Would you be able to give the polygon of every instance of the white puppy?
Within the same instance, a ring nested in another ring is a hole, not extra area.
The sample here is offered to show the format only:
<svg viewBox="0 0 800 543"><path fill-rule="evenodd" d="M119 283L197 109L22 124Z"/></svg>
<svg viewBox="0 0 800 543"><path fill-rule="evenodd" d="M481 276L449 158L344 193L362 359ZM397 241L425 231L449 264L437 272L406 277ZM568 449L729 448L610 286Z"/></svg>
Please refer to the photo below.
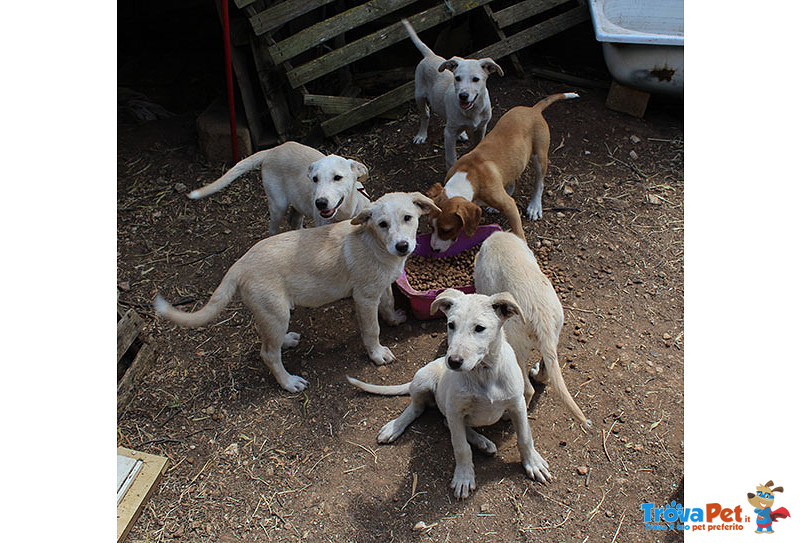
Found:
<svg viewBox="0 0 800 543"><path fill-rule="evenodd" d="M444 132L446 164L448 171L457 160L456 138L466 139L465 131L469 131L475 143L480 142L486 134L487 124L492 117L491 105L486 80L491 73L505 74L500 66L490 58L476 59L464 59L457 56L447 60L437 55L421 41L408 21L404 19L403 23L412 41L425 58L416 66L415 77L415 99L420 116L420 128L412 142L419 144L426 142L431 109L438 115L447 119Z"/></svg>
<svg viewBox="0 0 800 543"><path fill-rule="evenodd" d="M286 371L281 360L281 347L295 347L299 340L299 334L288 332L291 311L295 306L318 307L348 297L353 297L363 342L372 361L381 365L396 360L391 351L379 343L378 313L391 325L405 322L405 312L395 309L391 285L401 274L406 258L415 250L418 219L422 214L439 211L432 201L420 193L388 193L367 207L350 221L308 229L289 231L258 242L229 269L205 307L193 313L187 313L174 308L158 295L155 302L157 312L179 325L191 327L203 326L216 317L238 291L246 305L252 313L262 342L261 357L281 386L292 393L306 389L307 381Z"/></svg>
<svg viewBox="0 0 800 543"><path fill-rule="evenodd" d="M557 394L579 421L587 428L591 428L591 422L578 406L566 387L558 361L557 348L560 332L563 325L563 310L557 294L549 280L542 272L533 253L524 241L512 233L496 232L484 241L475 260L474 279L476 292L488 295L498 292L509 292L517 300L522 314L509 320L504 327L507 340L512 347L524 377L526 406L530 404L534 391L528 376L527 362L534 347L539 348L544 364L536 363L530 372L538 383L546 383L551 376Z"/></svg>
<svg viewBox="0 0 800 543"><path fill-rule="evenodd" d="M302 228L303 216L313 218L316 226L350 219L359 213L370 201L363 191L363 181L368 177L368 170L364 164L335 155L326 156L313 148L294 142L287 142L276 147L258 152L242 160L216 181L190 193L189 197L196 200L221 190L246 172L260 168L264 189L268 198L270 217L269 235L277 234L286 216L292 229Z"/></svg>
<svg viewBox="0 0 800 543"><path fill-rule="evenodd" d="M377 437L380 443L390 443L397 439L411 422L421 415L427 405L436 405L446 418L456 459L456 466L451 485L457 498L466 498L476 485L470 443L485 453L495 454L496 445L471 427L495 424L505 412L509 413L517 433L517 443L525 472L530 478L545 482L551 478L547 463L534 448L526 410L523 377L513 351L506 340L502 327L507 320L521 311L511 294L501 293L490 296L475 294L468 295L454 289L446 289L431 304L431 314L441 309L447 317L448 335L448 353L418 370L410 383L396 386L373 385L348 377L350 383L370 393L388 395L411 394L411 403L401 415L384 426Z"/></svg>

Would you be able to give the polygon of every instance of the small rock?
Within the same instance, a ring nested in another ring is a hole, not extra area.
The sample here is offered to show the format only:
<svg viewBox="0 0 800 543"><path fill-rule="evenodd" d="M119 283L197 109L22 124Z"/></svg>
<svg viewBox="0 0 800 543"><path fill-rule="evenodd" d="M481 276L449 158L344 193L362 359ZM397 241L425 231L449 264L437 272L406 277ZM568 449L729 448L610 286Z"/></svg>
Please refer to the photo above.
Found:
<svg viewBox="0 0 800 543"><path fill-rule="evenodd" d="M195 459L193 456L188 456L186 460L188 464L194 464L196 460Z"/></svg>
<svg viewBox="0 0 800 543"><path fill-rule="evenodd" d="M630 151L629 156L634 160L638 159L638 155L634 150Z"/></svg>
<svg viewBox="0 0 800 543"><path fill-rule="evenodd" d="M483 513L487 513L491 508L490 504L486 503L485 503L480 506L480 511Z"/></svg>
<svg viewBox="0 0 800 543"><path fill-rule="evenodd" d="M570 196L568 195L572 195L574 192L572 188L568 185L565 185L563 191L564 194Z"/></svg>
<svg viewBox="0 0 800 543"><path fill-rule="evenodd" d="M576 468L578 469L576 470L579 475L585 475L589 472L589 468L587 466L583 465Z"/></svg>
<svg viewBox="0 0 800 543"><path fill-rule="evenodd" d="M606 510L608 511L605 511L606 516L610 518L613 517L613 512L610 510Z"/></svg>
<svg viewBox="0 0 800 543"><path fill-rule="evenodd" d="M413 530L416 531L421 531L431 528L423 521L419 521L413 526Z"/></svg>
<svg viewBox="0 0 800 543"><path fill-rule="evenodd" d="M234 456L239 454L239 448L238 443L231 443L223 452L223 454L231 456Z"/></svg>
<svg viewBox="0 0 800 543"><path fill-rule="evenodd" d="M665 332L662 336L662 339L667 340L671 339L673 337L670 334Z"/></svg>
<svg viewBox="0 0 800 543"><path fill-rule="evenodd" d="M130 289L130 283L127 281L123 281L119 283L118 284L118 288L123 291L129 291Z"/></svg>
<svg viewBox="0 0 800 543"><path fill-rule="evenodd" d="M174 185L174 189L176 192L183 193L187 191L187 186L184 184L179 182Z"/></svg>
<svg viewBox="0 0 800 543"><path fill-rule="evenodd" d="M634 135L631 135L630 137L630 141L635 144L636 144L642 141L641 140L638 136Z"/></svg>

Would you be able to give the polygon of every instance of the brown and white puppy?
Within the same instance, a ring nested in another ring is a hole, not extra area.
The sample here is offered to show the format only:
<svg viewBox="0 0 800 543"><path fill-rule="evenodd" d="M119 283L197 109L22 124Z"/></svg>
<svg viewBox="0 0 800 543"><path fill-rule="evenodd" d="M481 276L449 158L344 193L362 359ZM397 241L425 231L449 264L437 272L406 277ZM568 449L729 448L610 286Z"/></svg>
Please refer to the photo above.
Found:
<svg viewBox="0 0 800 543"><path fill-rule="evenodd" d="M209 323L228 305L237 292L254 317L256 327L262 342L261 357L281 386L291 392L303 391L309 384L304 378L287 373L281 361L281 347L295 347L298 343L300 334L288 332L291 310L296 306L315 308L349 297L353 298L362 339L371 360L378 365L394 361L395 357L389 349L379 343L378 313L388 323L394 325L405 322L404 311L395 309L391 286L402 272L406 259L415 250L418 219L422 214L439 212L432 201L419 192L386 194L372 203L351 220L309 229L294 230L264 239L255 245L230 268L205 306L194 313L179 311L158 295L154 305L159 314L181 326L198 327Z"/></svg>
<svg viewBox="0 0 800 543"><path fill-rule="evenodd" d="M543 180L547 171L550 130L541 112L553 102L579 97L574 93L561 93L550 95L531 107L517 106L505 113L493 128L474 149L460 158L447 173L445 184L435 183L427 193L443 212L432 223L431 247L436 251L444 251L455 241L462 230L472 236L480 221L482 205L490 206L504 215L509 222L513 233L524 239L524 233L520 216L516 203L512 196L517 180L533 157L534 173L534 191L527 209L528 219L535 220L542 217L541 197L543 190Z"/></svg>
<svg viewBox="0 0 800 543"><path fill-rule="evenodd" d="M563 310L557 294L550 281L542 272L533 253L526 242L508 232L495 232L484 241L476 257L474 272L474 282L477 292L485 295L506 292L512 295L520 307L520 314L509 319L504 327L506 338L514 351L524 379L524 393L526 405L530 404L534 391L529 379L528 360L535 346L541 354L543 364L537 361L530 373L538 383L545 383L551 380L557 394L579 422L589 429L592 423L584 414L568 391L561 372L557 354L558 339L563 325Z"/></svg>

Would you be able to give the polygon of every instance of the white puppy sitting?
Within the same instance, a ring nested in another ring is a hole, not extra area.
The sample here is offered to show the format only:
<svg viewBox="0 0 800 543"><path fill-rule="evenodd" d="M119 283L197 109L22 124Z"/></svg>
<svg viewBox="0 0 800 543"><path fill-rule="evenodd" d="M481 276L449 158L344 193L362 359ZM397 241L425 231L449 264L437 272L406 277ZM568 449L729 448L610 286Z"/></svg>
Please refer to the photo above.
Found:
<svg viewBox="0 0 800 543"><path fill-rule="evenodd" d="M446 418L456 459L456 466L451 485L457 498L466 498L475 487L475 477L470 443L489 455L497 451L496 445L471 427L495 424L507 410L517 432L517 443L525 472L530 478L545 482L551 478L547 463L534 448L527 416L523 377L512 348L506 340L502 327L509 318L520 314L520 307L509 293L500 293L490 296L464 293L454 289L446 289L431 304L431 314L441 310L447 316L448 336L447 354L429 363L417 371L410 383L394 386L371 385L349 377L350 384L371 393L385 395L411 395L411 403L401 415L384 426L377 437L380 443L390 443L397 439L412 421L422 414L426 406L435 404Z"/></svg>
<svg viewBox="0 0 800 543"><path fill-rule="evenodd" d="M351 219L369 204L370 200L363 191L363 182L368 176L368 170L365 164L336 155L325 155L316 149L294 142L287 142L276 147L258 152L242 160L216 181L190 193L189 197L193 199L202 198L223 189L243 174L255 169L260 169L265 192L267 196L270 215L269 234L276 235L287 216L291 229L302 228L303 216L313 219L317 226Z"/></svg>

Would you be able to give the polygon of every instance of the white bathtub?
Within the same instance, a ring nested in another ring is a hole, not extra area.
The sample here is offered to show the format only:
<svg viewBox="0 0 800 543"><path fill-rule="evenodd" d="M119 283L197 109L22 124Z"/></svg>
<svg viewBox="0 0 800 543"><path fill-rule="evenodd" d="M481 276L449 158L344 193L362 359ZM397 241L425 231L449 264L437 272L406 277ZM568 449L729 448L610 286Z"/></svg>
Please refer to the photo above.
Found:
<svg viewBox="0 0 800 543"><path fill-rule="evenodd" d="M683 0L588 0L589 7L597 40L601 42L606 63L614 79L624 85L650 92L679 95L683 93L684 75L683 48L684 41Z"/></svg>

